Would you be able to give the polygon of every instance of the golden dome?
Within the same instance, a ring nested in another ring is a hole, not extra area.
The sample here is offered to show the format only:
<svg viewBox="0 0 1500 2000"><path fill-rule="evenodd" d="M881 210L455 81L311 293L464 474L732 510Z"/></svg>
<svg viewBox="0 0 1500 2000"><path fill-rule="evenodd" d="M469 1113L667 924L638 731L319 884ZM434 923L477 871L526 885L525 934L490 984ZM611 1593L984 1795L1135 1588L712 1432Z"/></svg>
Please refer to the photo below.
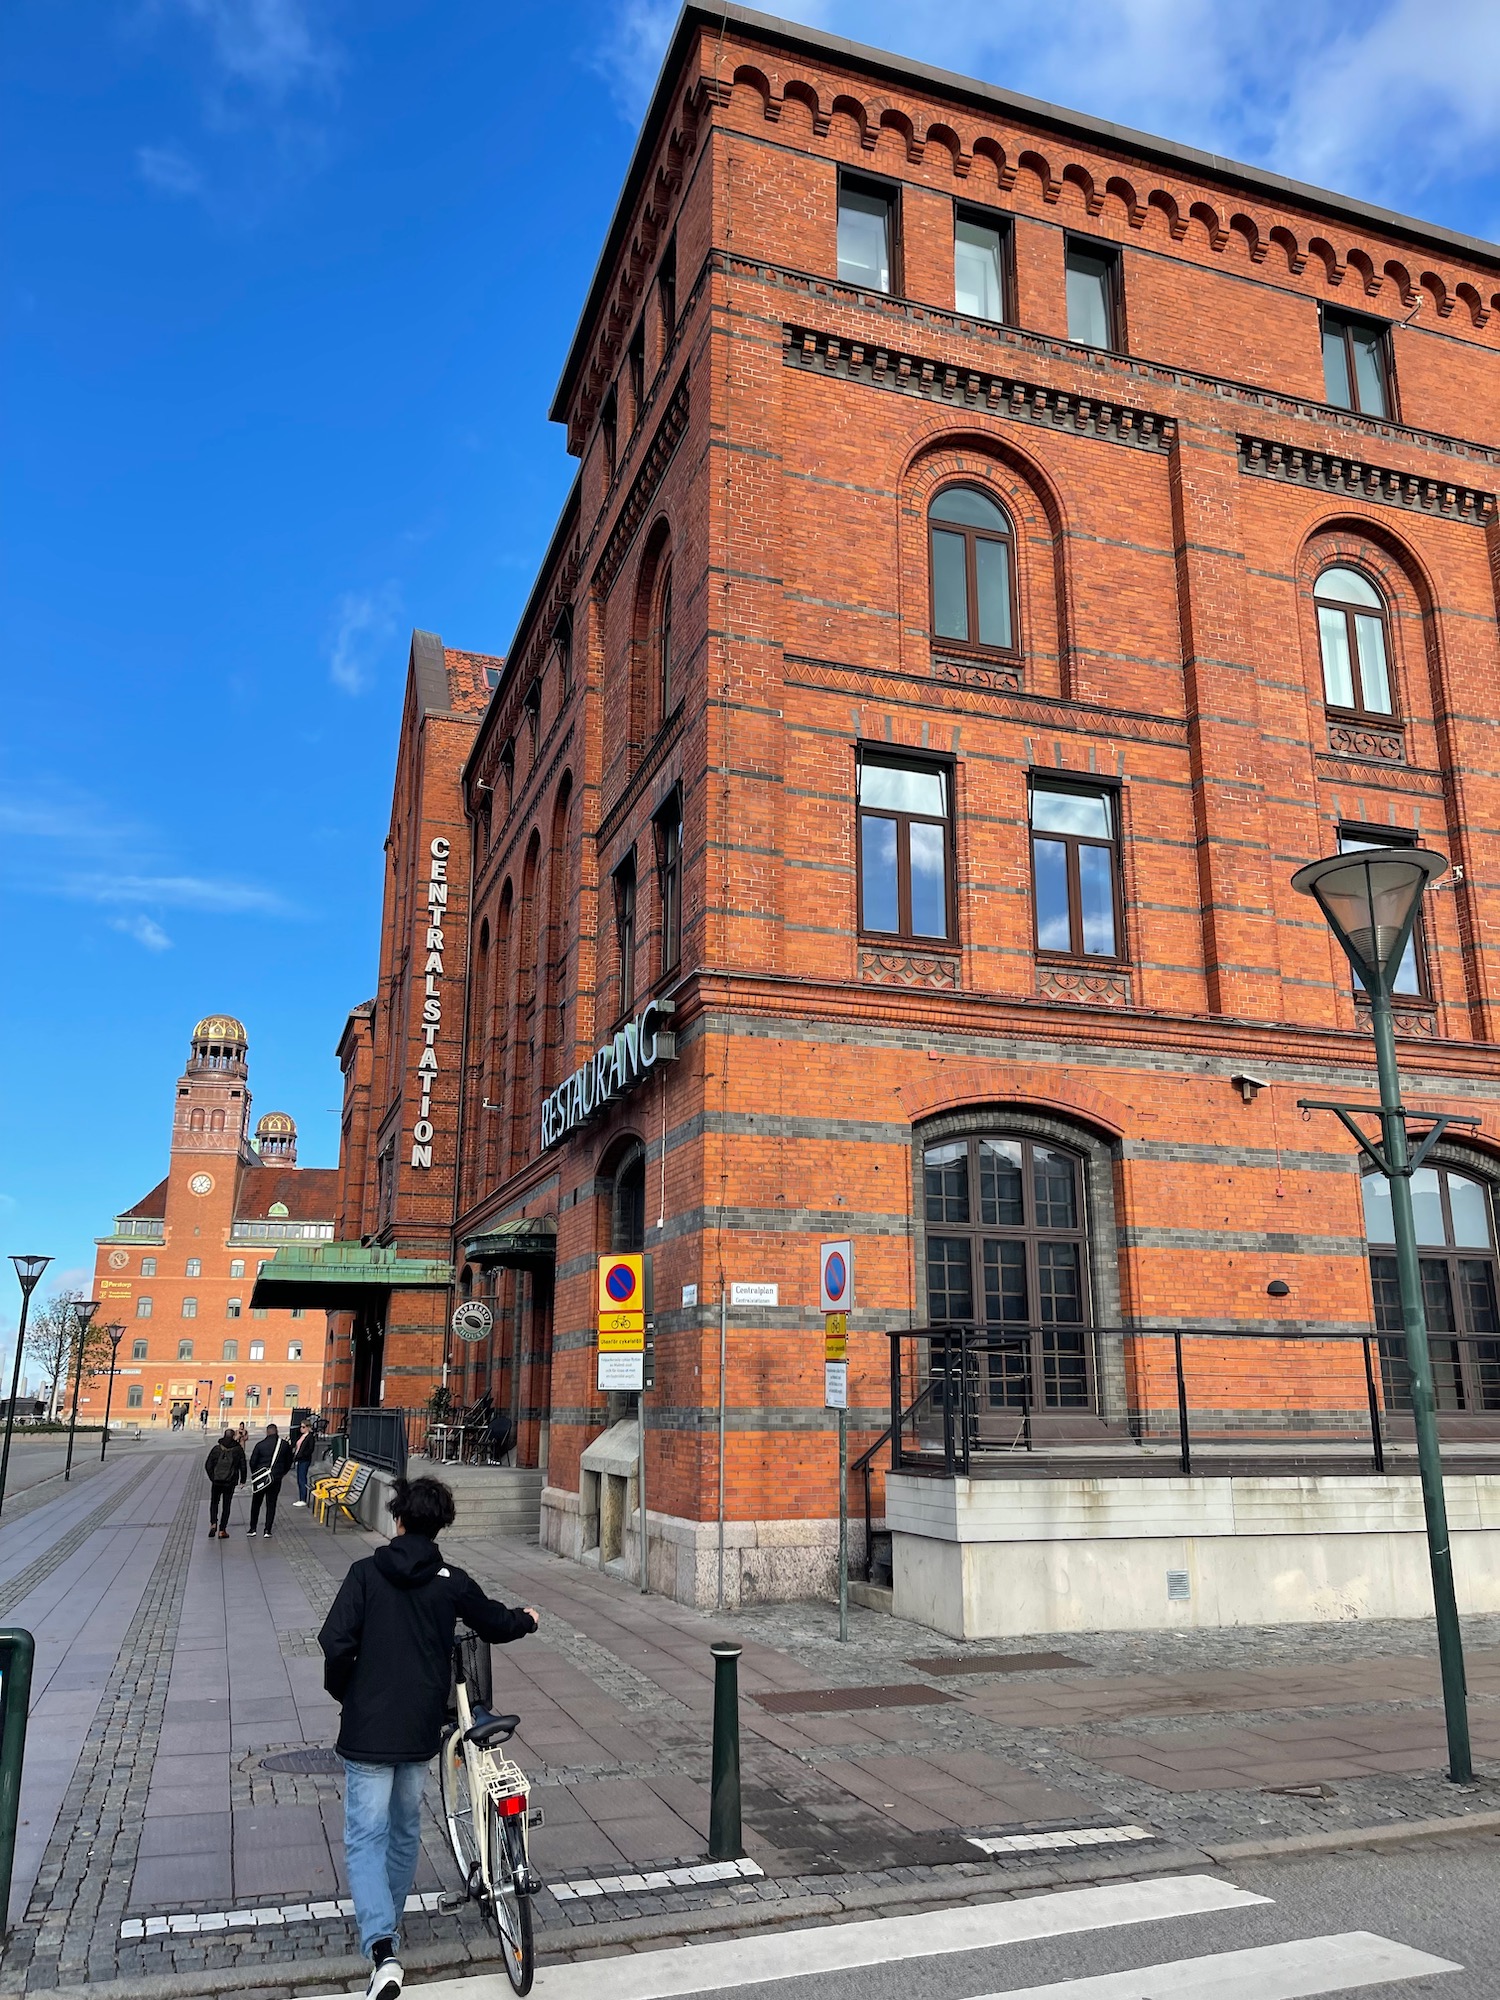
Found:
<svg viewBox="0 0 1500 2000"><path fill-rule="evenodd" d="M277 1136L295 1136L297 1128L291 1116L283 1112L275 1111L264 1114L256 1124L256 1137Z"/></svg>
<svg viewBox="0 0 1500 2000"><path fill-rule="evenodd" d="M202 1018L194 1028L192 1038L194 1042L204 1041L246 1044L248 1039L243 1024L233 1016L217 1015Z"/></svg>

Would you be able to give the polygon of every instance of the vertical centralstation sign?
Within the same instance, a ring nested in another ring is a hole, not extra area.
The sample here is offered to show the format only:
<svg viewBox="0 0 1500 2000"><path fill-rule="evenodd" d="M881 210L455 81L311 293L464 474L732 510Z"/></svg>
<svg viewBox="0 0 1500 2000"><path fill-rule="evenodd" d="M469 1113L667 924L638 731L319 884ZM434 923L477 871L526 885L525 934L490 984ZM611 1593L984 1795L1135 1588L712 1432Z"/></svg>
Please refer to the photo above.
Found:
<svg viewBox="0 0 1500 2000"><path fill-rule="evenodd" d="M445 926L449 891L448 862L451 849L449 839L439 836L430 841L429 877L423 894L419 886L417 939L423 970L423 999L421 1022L424 1045L418 1064L419 1108L413 1127L409 1165L413 1168L431 1169L434 1128L431 1116L432 1098L440 1067L436 1045L442 1021ZM419 913L425 901L425 923Z"/></svg>
<svg viewBox="0 0 1500 2000"><path fill-rule="evenodd" d="M648 1259L640 1253L614 1253L599 1257L597 1321L598 1353L598 1387L602 1390L640 1390L644 1385L648 1280Z"/></svg>

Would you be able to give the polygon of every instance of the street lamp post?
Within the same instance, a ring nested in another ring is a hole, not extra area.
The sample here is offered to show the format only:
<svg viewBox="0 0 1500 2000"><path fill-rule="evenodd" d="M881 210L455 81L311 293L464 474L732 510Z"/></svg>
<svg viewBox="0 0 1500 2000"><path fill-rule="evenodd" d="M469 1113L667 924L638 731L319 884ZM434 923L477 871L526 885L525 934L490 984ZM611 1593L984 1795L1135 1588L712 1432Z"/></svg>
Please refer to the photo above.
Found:
<svg viewBox="0 0 1500 2000"><path fill-rule="evenodd" d="M30 1298L46 1267L52 1260L50 1256L34 1255L12 1255L11 1260L21 1287L23 1300L19 1327L17 1335L10 1396L6 1418L3 1447L0 1451L0 1508L3 1508L14 1418L27 1325Z"/></svg>
<svg viewBox="0 0 1500 2000"><path fill-rule="evenodd" d="M1456 1783L1470 1783L1472 1767L1461 1630L1458 1616L1410 1178L1448 1127L1480 1120L1439 1115L1412 1150L1400 1088L1393 1024L1392 985L1413 930L1424 889L1448 867L1443 857L1421 848L1393 847L1360 850L1314 862L1293 874L1292 886L1315 899L1369 998L1380 1096L1377 1107L1299 1099L1304 1108L1333 1110L1389 1183L1406 1359L1425 1515L1449 1753L1449 1778ZM1358 1116L1378 1115L1381 1137L1377 1144L1354 1120Z"/></svg>
<svg viewBox="0 0 1500 2000"><path fill-rule="evenodd" d="M89 1328L99 1307L99 1300L78 1301L73 1308L76 1355L68 1443L64 1473L65 1482L70 1480L84 1356Z"/></svg>
<svg viewBox="0 0 1500 2000"><path fill-rule="evenodd" d="M111 1360L107 1392L106 1411L101 1447L101 1465L105 1459L109 1435L113 1382L117 1366L119 1346L125 1330L124 1326L118 1323L111 1323L104 1330L111 1342Z"/></svg>

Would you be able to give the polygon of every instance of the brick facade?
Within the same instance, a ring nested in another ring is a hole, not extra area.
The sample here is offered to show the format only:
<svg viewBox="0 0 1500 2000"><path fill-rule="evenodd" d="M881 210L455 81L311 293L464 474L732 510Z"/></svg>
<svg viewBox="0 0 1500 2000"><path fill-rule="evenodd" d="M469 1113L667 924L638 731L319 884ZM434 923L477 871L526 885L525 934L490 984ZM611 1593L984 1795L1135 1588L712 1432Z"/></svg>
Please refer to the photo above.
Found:
<svg viewBox="0 0 1500 2000"><path fill-rule="evenodd" d="M850 1400L859 1445L889 1421L887 1330L929 1320L921 1148L978 1131L1071 1148L1086 1192L1094 1376L1101 1405L1149 1381L1160 1357L1145 1334L1185 1326L1316 1335L1371 1323L1358 1165L1338 1124L1297 1110L1298 1096L1373 1092L1372 1046L1334 942L1289 875L1360 827L1433 846L1460 865L1425 906L1423 990L1400 1013L1410 1101L1484 1121L1448 1158L1482 1181L1500 1180L1500 947L1491 903L1500 874L1496 595L1500 577L1500 259L1485 246L795 30L689 7L652 106L554 404L581 470L492 696L478 683L441 739L407 702L378 1001L345 1035L350 1098L341 1236L380 1232L375 1159L396 1130L396 1234L454 1258L455 1288L386 1327L386 1401L421 1401L455 1297L492 1299L493 1339L450 1358L459 1390L518 1408L524 1460L546 1464L555 1545L580 1546L580 1455L613 1410L594 1385L593 1260L620 1243L616 1171L645 1149L644 1245L654 1256L659 1348L647 1454L651 1507L682 1525L717 1516L720 1298L738 1280L777 1284L776 1308L728 1309L724 1505L730 1522L812 1524L743 1584L774 1591L821 1574L818 1532L834 1509L834 1423L823 1407L817 1241L850 1235L857 1255ZM857 773L901 758L948 784L948 936L860 931ZM1027 800L1045 782L1095 789L1117 817L1118 954L1039 950ZM447 981L463 980L464 1070L444 1065L431 1170L410 1168L412 887L436 829L451 843ZM933 638L928 509L955 486L987 495L1009 521L1015 645L986 651ZM1393 698L1387 719L1329 713L1313 590L1333 566L1358 570L1383 596ZM677 1057L544 1150L540 1103L651 997L670 998ZM1363 415L1329 405L1319 338L1326 308L1385 323L1396 415ZM888 188L899 238L890 293L839 279L840 174ZM1010 230L1009 322L954 311L954 204ZM1065 252L1072 237L1116 252L1123 323L1112 351L1069 340ZM506 1264L464 1251L524 1216L556 1223L555 1265ZM681 956L664 966L660 843L681 811ZM634 1005L624 1007L617 907L634 852ZM1226 1362L1226 1402L1297 1395ZM673 666L663 714L662 624Z"/></svg>

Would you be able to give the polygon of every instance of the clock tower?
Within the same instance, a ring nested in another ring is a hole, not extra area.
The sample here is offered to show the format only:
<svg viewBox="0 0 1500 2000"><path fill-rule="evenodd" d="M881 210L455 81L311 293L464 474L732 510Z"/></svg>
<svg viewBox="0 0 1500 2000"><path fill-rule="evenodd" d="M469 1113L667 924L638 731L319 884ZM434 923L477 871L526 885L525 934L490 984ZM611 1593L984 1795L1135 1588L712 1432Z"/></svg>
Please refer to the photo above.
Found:
<svg viewBox="0 0 1500 2000"><path fill-rule="evenodd" d="M243 1023L231 1016L208 1016L198 1022L193 1032L189 1062L178 1080L172 1136L174 1178L190 1165L187 1156L205 1156L203 1172L214 1178L217 1165L232 1182L236 1160L252 1165L257 1161L248 1139L250 1096L247 1079L247 1038ZM192 1190L202 1195L206 1188Z"/></svg>

